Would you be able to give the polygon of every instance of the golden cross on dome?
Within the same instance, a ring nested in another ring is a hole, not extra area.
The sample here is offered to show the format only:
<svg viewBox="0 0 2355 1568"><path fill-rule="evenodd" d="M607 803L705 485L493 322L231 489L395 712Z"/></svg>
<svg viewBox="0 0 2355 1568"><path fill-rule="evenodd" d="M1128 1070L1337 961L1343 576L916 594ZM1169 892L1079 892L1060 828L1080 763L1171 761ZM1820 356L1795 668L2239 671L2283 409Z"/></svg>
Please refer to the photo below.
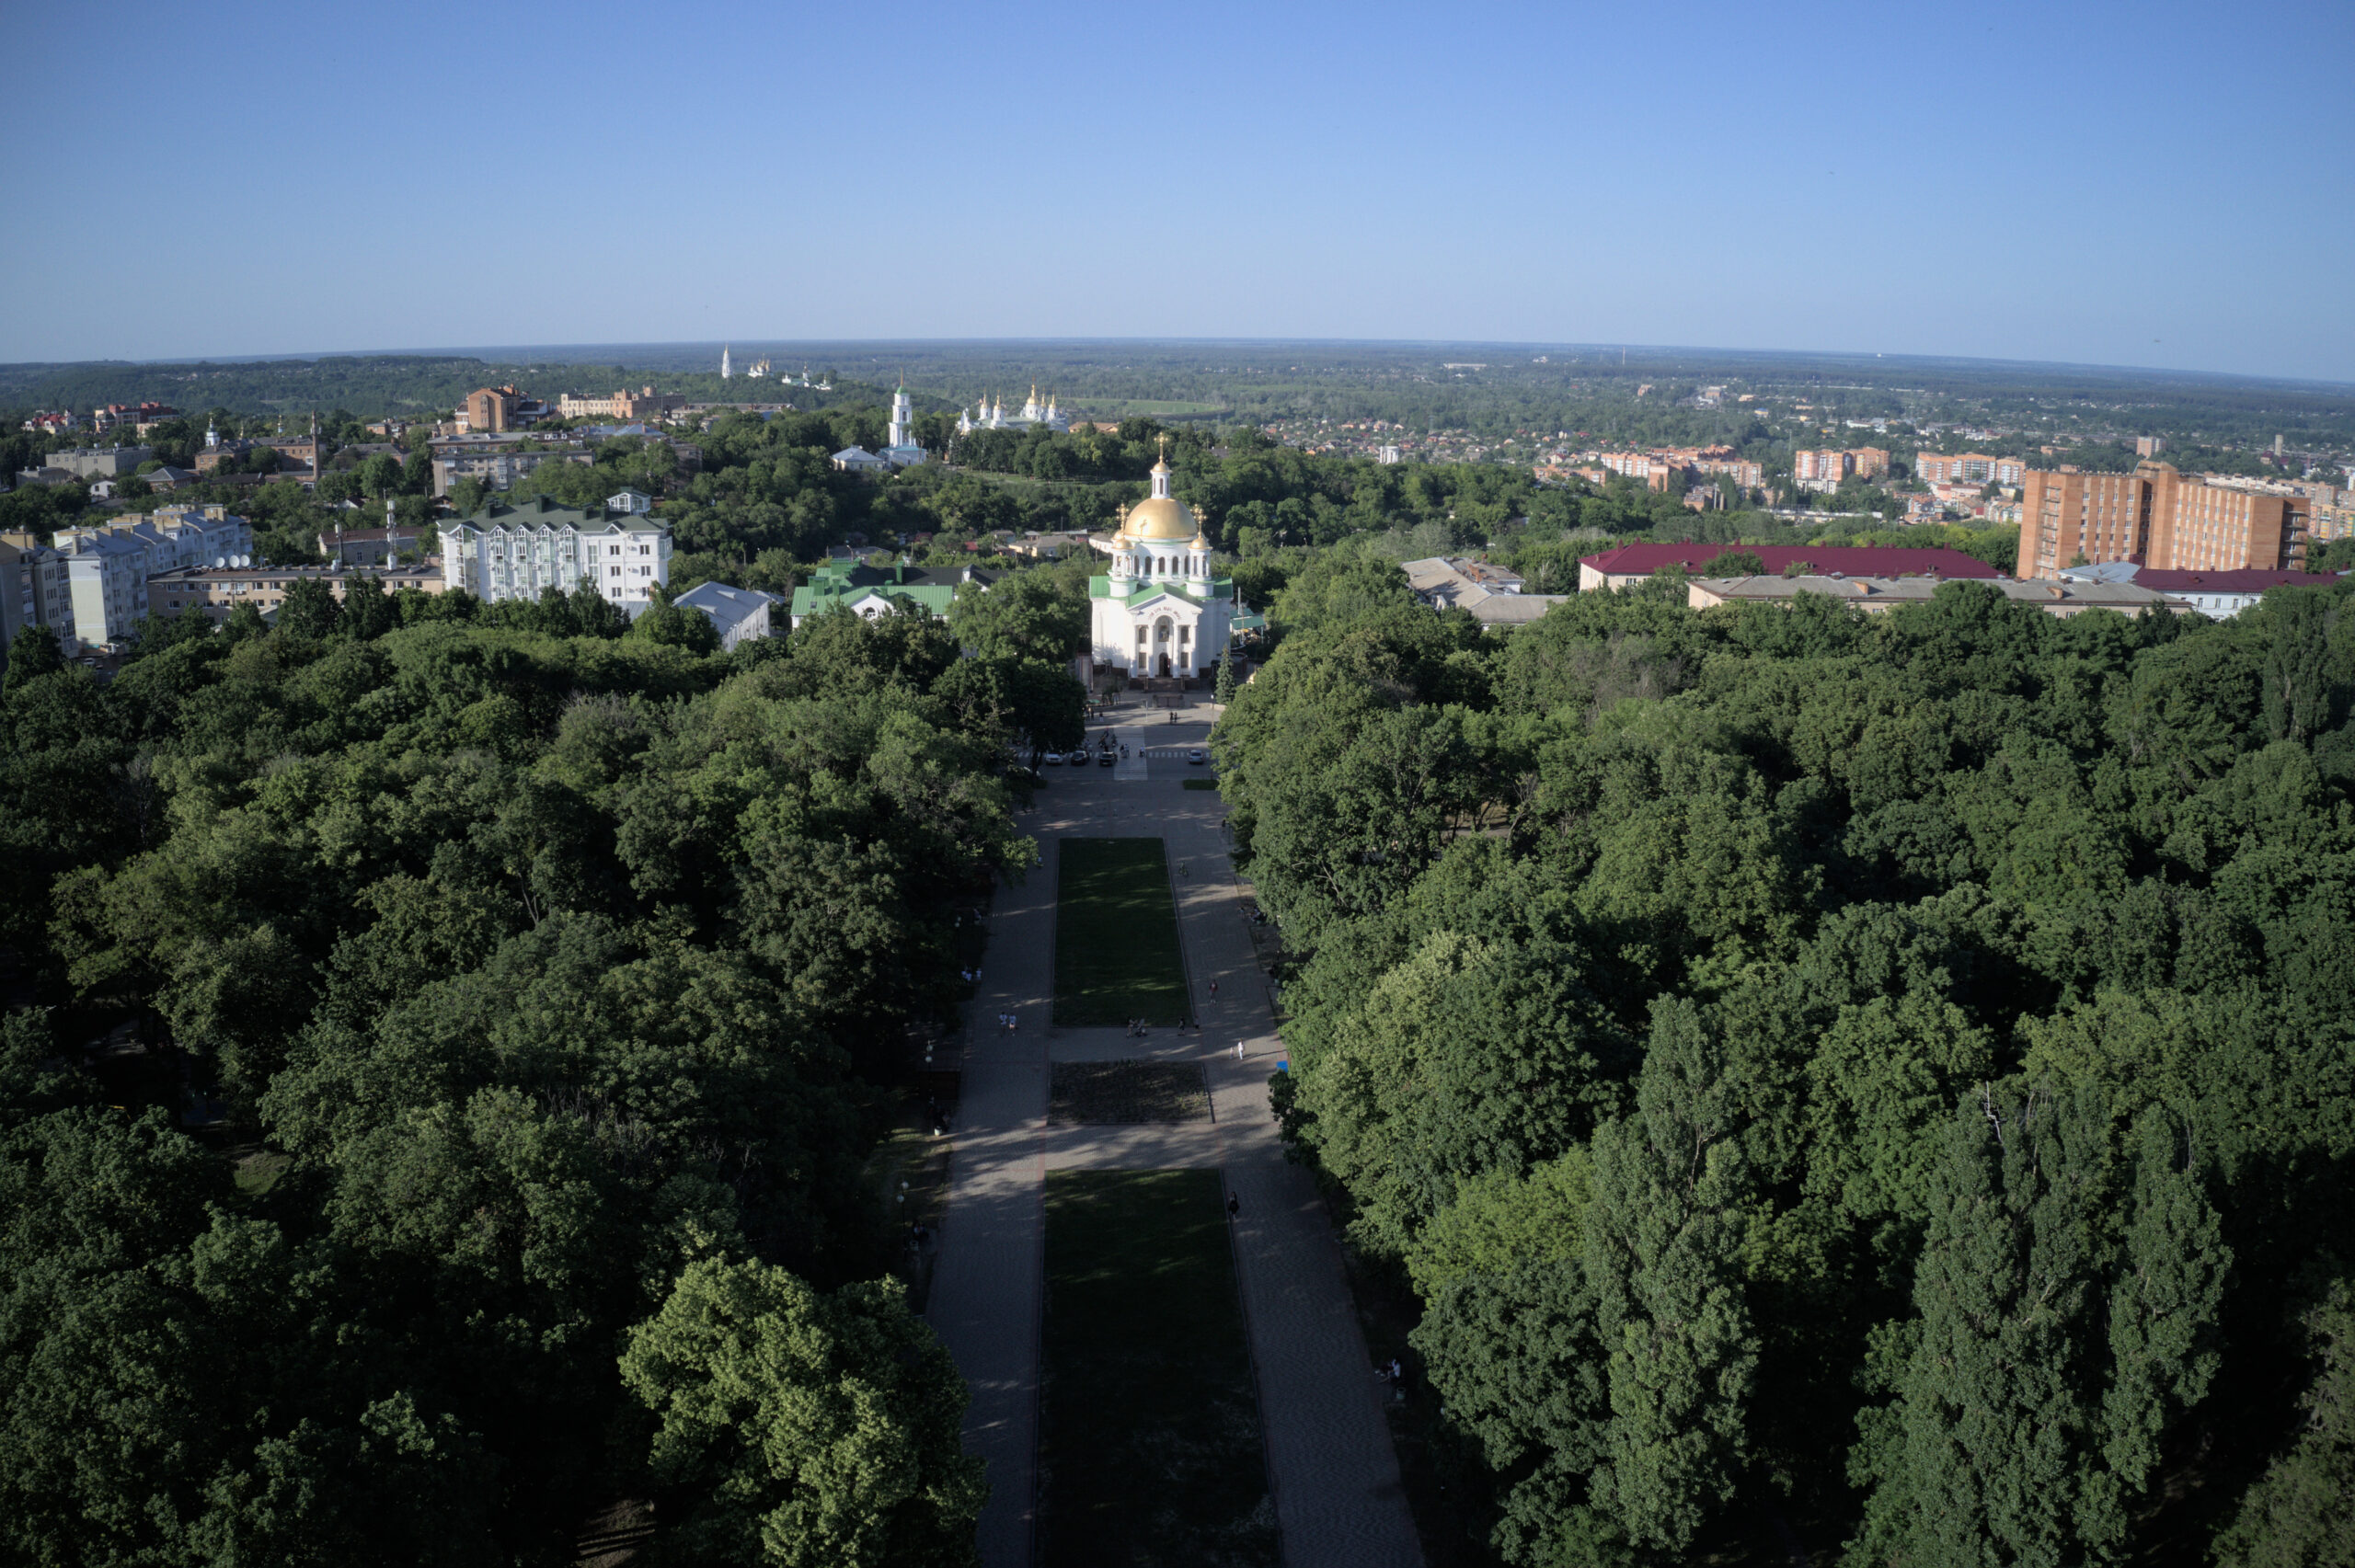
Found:
<svg viewBox="0 0 2355 1568"><path fill-rule="evenodd" d="M1158 437L1159 447L1162 457L1166 460L1166 452L1169 441L1169 437L1166 432Z"/></svg>

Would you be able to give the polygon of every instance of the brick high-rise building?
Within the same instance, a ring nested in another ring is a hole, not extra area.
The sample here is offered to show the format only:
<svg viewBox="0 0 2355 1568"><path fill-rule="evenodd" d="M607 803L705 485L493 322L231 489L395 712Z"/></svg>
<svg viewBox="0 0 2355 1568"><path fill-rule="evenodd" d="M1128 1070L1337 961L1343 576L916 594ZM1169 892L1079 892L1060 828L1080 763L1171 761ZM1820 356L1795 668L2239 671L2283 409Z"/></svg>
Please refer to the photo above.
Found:
<svg viewBox="0 0 2355 1568"><path fill-rule="evenodd" d="M2131 560L2157 570L2295 569L2303 567L2310 502L2284 485L2215 475L2184 475L2165 462L2143 462L2131 475L2028 471L2024 477L2019 576L2051 578L2072 565Z"/></svg>
<svg viewBox="0 0 2355 1568"><path fill-rule="evenodd" d="M473 432L503 432L515 426L519 397L516 388L511 385L495 388L485 388L470 393L465 401L466 428Z"/></svg>
<svg viewBox="0 0 2355 1568"><path fill-rule="evenodd" d="M1801 487L1836 487L1854 469L1854 455L1848 452L1836 450L1802 450L1794 451L1793 481Z"/></svg>

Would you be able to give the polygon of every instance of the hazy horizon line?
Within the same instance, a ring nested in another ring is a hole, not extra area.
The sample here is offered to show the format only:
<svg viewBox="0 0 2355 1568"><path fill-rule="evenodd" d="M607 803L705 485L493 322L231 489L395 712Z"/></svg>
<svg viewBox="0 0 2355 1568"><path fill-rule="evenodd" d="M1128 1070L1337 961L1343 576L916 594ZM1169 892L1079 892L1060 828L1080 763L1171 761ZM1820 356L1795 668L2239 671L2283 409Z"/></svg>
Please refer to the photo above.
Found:
<svg viewBox="0 0 2355 1568"><path fill-rule="evenodd" d="M2187 377L2226 382L2355 391L2355 381L2222 371L1865 349L1735 348L1696 345L1433 338L1152 337L1022 337L854 338L725 338L616 342L458 345L168 356L154 358L0 361L0 372L118 366L224 365L392 358L552 359L577 361L613 353L732 348L878 349L1063 347L1202 347L1513 349L1548 353L1614 352L1774 360L1873 361L2056 372L2095 372L2140 377Z"/></svg>

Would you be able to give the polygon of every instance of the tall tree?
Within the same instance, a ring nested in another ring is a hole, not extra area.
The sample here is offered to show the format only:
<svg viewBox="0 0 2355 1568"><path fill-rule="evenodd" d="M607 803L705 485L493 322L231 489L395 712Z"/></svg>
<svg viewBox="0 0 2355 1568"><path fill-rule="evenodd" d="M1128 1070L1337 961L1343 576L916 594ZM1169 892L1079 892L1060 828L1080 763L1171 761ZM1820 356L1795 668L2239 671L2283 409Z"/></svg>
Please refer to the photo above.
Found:
<svg viewBox="0 0 2355 1568"><path fill-rule="evenodd" d="M1899 1395L1891 1407L1868 1413L1857 1467L1875 1482L1863 1532L1850 1548L1853 1562L2059 1564L2115 1560L2124 1547L2129 1509L2145 1488L2167 1423L2204 1393L2215 1363L2207 1345L2229 1259L2198 1172L2163 1113L2151 1113L2135 1129L2130 1173L2114 1158L2109 1101L2097 1089L2062 1096L1988 1089L1965 1103L1948 1124L1915 1285L1916 1319L1884 1338Z"/></svg>
<svg viewBox="0 0 2355 1568"><path fill-rule="evenodd" d="M1752 1191L1717 1039L1691 1001L1666 998L1655 1005L1649 1047L1637 1085L1636 1116L1599 1127L1593 1141L1594 1202L1587 1230L1586 1265L1596 1292L1598 1334L1608 1356L1609 1421L1590 1485L1596 1501L1638 1546L1677 1553L1688 1549L1713 1507L1730 1498L1746 1452L1747 1403L1755 1369L1756 1345L1742 1288L1740 1258Z"/></svg>
<svg viewBox="0 0 2355 1568"><path fill-rule="evenodd" d="M981 1460L960 1451L959 1422L968 1399L953 1365L931 1330L909 1311L897 1281L853 1284L827 1296L773 1265L707 1259L688 1266L656 1316L632 1329L621 1361L624 1382L657 1417L649 1464L657 1480L681 1500L684 1516L664 1530L663 1553L676 1562L821 1568L950 1568L977 1561L972 1533L986 1491Z"/></svg>

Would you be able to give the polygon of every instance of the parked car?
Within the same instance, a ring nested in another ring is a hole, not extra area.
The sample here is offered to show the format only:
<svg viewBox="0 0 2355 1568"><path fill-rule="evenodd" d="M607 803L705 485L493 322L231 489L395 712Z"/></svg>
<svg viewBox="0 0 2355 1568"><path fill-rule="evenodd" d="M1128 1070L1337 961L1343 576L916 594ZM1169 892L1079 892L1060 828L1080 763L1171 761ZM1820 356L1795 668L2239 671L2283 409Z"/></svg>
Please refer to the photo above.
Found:
<svg viewBox="0 0 2355 1568"><path fill-rule="evenodd" d="M1206 751L1200 747L1187 748L1186 760L1189 764L1200 764L1206 761Z"/></svg>

